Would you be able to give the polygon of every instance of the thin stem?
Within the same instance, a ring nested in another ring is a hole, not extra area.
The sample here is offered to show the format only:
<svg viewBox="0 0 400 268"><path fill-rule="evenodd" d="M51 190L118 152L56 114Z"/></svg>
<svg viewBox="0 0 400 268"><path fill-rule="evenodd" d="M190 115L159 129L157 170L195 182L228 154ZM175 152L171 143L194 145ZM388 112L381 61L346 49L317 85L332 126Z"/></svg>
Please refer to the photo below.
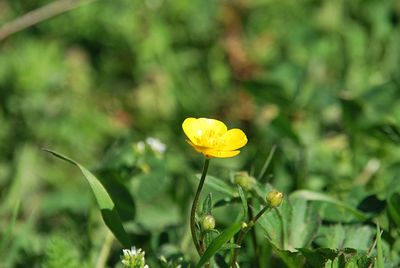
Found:
<svg viewBox="0 0 400 268"><path fill-rule="evenodd" d="M285 222L282 215L278 209L275 209L279 218L281 222L282 230L282 236L281 234L282 243L281 247L284 248L286 248L286 233Z"/></svg>
<svg viewBox="0 0 400 268"><path fill-rule="evenodd" d="M31 11L4 25L0 29L0 41L15 33L25 29L36 24L61 14L68 11L79 7L86 4L96 1L97 0L58 0L48 4L44 6Z"/></svg>
<svg viewBox="0 0 400 268"><path fill-rule="evenodd" d="M266 205L268 206L266 206L255 216L253 220L254 224L255 224L260 217L267 211L270 210L270 206Z"/></svg>
<svg viewBox="0 0 400 268"><path fill-rule="evenodd" d="M242 243L245 236L250 229L255 225L257 221L264 213L270 209L270 206L266 205L268 206L263 207L263 209L248 223L248 227L242 229L240 233L237 241L236 244L240 247ZM234 255L231 264L231 268L235 268L236 266L238 254L238 249L235 249L234 251Z"/></svg>
<svg viewBox="0 0 400 268"><path fill-rule="evenodd" d="M95 267L98 268L102 268L106 267L106 263L109 256L114 237L111 231L107 230L106 236L100 253Z"/></svg>
<svg viewBox="0 0 400 268"><path fill-rule="evenodd" d="M200 257L204 250L200 244L197 236L196 229L196 221L195 223L196 212L201 191L203 187L205 180L210 160L209 158L205 158L205 160L201 177L195 196L192 204L190 220L190 225L192 237L194 243L197 251Z"/></svg>
<svg viewBox="0 0 400 268"><path fill-rule="evenodd" d="M259 267L259 252L257 242L255 227L251 229L251 234L254 251L256 266L257 267ZM252 220L254 216L253 213L253 209L252 207L253 203L253 199L251 198L249 199L248 210L248 220L250 221Z"/></svg>

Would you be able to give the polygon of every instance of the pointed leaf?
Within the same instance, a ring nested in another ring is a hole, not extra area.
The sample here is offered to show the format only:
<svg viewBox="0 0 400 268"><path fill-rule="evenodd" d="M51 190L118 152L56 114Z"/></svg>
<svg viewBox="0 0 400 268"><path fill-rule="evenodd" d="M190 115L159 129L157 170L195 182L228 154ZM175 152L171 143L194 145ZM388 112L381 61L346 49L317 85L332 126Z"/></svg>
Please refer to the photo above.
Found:
<svg viewBox="0 0 400 268"><path fill-rule="evenodd" d="M384 268L383 254L382 245L381 237L381 233L380 228L378 223L376 230L376 235L377 245L376 243L377 249L377 254L376 267L379 268Z"/></svg>
<svg viewBox="0 0 400 268"><path fill-rule="evenodd" d="M101 211L102 217L105 223L122 245L127 248L131 246L131 242L129 237L124 228L120 217L116 210L115 204L114 203L104 187L96 177L89 171L78 163L71 159L67 157L53 151L46 149L42 149L45 151L50 153L55 156L72 164L78 167L81 171L87 180L95 196L98 205Z"/></svg>
<svg viewBox="0 0 400 268"><path fill-rule="evenodd" d="M199 268L206 264L222 247L227 242L241 229L242 223L238 222L232 225L225 230L217 237L213 240L199 261L196 266L196 268Z"/></svg>
<svg viewBox="0 0 400 268"><path fill-rule="evenodd" d="M202 208L202 214L205 215L211 215L212 209L212 195L213 194L209 193L203 203Z"/></svg>
<svg viewBox="0 0 400 268"><path fill-rule="evenodd" d="M246 221L247 221L248 217L248 205L246 196L241 186L237 185L238 189L238 192L242 203L243 209L243 220Z"/></svg>

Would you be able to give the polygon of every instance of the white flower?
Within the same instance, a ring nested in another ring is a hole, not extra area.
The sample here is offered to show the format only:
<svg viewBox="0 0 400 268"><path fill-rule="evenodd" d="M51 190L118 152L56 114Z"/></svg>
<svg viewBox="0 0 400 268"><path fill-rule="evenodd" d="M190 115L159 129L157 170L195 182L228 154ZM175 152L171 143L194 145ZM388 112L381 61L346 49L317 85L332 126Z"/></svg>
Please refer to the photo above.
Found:
<svg viewBox="0 0 400 268"><path fill-rule="evenodd" d="M159 139L151 137L147 137L149 138L146 138L146 142L154 152L156 152L162 154L166 151L166 145L159 140Z"/></svg>
<svg viewBox="0 0 400 268"><path fill-rule="evenodd" d="M123 256L121 256L121 261L125 268L148 268L150 267L145 263L145 253L141 248L137 249L134 247L130 248L132 249L123 249Z"/></svg>

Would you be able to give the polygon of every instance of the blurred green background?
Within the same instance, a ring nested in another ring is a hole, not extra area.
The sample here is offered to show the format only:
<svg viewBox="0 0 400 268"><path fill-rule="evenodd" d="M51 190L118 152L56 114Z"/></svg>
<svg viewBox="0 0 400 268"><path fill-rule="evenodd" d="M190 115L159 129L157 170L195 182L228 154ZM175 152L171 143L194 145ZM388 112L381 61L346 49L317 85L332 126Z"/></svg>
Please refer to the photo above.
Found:
<svg viewBox="0 0 400 268"><path fill-rule="evenodd" d="M194 256L188 230L189 206L196 182L192 175L200 170L203 159L186 144L180 125L186 117L205 117L221 119L230 127L242 127L250 141L237 158L212 161L210 174L228 179L230 170L245 170L259 172L272 146L278 146L266 178L275 188L287 193L302 189L324 192L376 216L384 229L386 260L394 266L399 262L397 236L391 232L392 221L385 211L388 198L400 190L400 5L398 1L367 0L285 1L263 0L212 1L121 0L115 1L98 0L40 23L0 41L0 267L58 267L55 263L65 261L64 267L94 267L99 261L99 255L107 234L89 187L78 170L47 155L40 148L50 148L70 156L93 170L104 183L114 180L126 185L132 195L136 213L131 229L136 246L146 248L146 256L166 255L181 252L186 256ZM28 12L51 2L47 0L0 0L0 26ZM155 137L167 146L165 153L140 150L148 137ZM120 246L114 242L106 264L113 267L119 262ZM365 225L361 236L374 236L374 227ZM324 220L346 222L335 214ZM64 251L65 260L54 258ZM127 214L133 214L133 209L128 207Z"/></svg>

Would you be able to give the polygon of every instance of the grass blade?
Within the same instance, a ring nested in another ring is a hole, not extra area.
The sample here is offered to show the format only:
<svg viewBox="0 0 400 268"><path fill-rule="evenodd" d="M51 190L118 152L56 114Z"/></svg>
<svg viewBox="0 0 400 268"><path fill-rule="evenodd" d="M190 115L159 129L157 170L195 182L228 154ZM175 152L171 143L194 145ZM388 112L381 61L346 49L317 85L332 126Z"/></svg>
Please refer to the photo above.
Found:
<svg viewBox="0 0 400 268"><path fill-rule="evenodd" d="M78 167L81 171L88 182L95 196L96 201L101 211L102 217L105 223L118 240L123 246L127 248L131 246L131 242L129 237L124 228L120 217L116 210L115 205L108 193L104 187L100 182L91 172L81 165L73 160L65 156L55 152L47 149L42 149L45 151L50 153L56 157L68 162Z"/></svg>
<svg viewBox="0 0 400 268"><path fill-rule="evenodd" d="M383 254L381 238L381 233L380 228L378 223L377 226L377 231L376 235L377 247L377 254L376 267L379 268L384 268Z"/></svg>
<svg viewBox="0 0 400 268"><path fill-rule="evenodd" d="M276 150L276 145L273 145L265 162L257 178L258 181L261 181L265 174L273 157Z"/></svg>
<svg viewBox="0 0 400 268"><path fill-rule="evenodd" d="M228 228L213 240L199 261L196 266L196 268L200 268L204 265L221 249L223 245L229 241L241 228L242 224L241 222L237 222Z"/></svg>

